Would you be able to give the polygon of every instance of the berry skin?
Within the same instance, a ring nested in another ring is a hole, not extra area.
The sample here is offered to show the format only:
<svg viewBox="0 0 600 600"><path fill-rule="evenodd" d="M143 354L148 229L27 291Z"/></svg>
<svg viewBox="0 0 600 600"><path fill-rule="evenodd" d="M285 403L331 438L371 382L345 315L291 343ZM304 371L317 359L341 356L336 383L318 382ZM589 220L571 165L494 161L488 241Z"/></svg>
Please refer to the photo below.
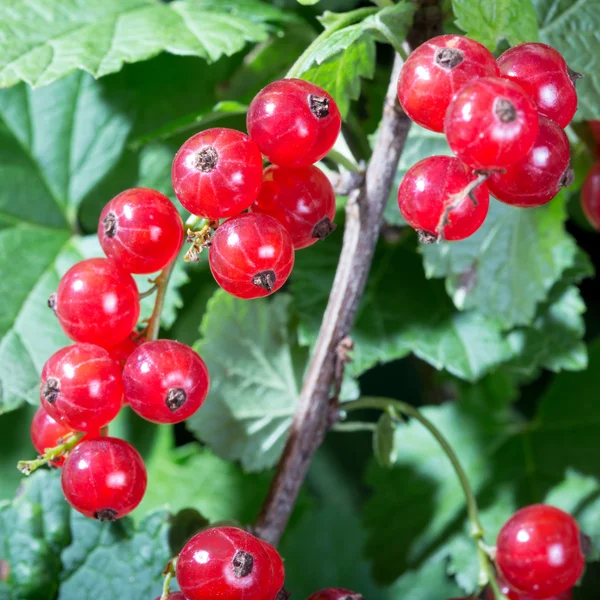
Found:
<svg viewBox="0 0 600 600"><path fill-rule="evenodd" d="M498 581L502 594L509 600L535 600L530 596L518 592L512 589L504 582L499 577ZM543 600L572 600L572 593L570 589L568 591L552 597ZM495 600L493 590L488 586L483 600Z"/></svg>
<svg viewBox="0 0 600 600"><path fill-rule="evenodd" d="M298 79L283 79L272 83L261 90L251 102L247 116L247 128L250 136L270 162L280 166L296 168L309 166L325 157L335 144L341 128L341 117L335 101L325 90L311 83Z"/></svg>
<svg viewBox="0 0 600 600"><path fill-rule="evenodd" d="M570 123L577 109L577 96L574 81L581 76L570 70L561 54L550 46L540 43L526 43L510 48L499 57L498 64L502 76L519 84L534 101L540 114L552 119L564 128Z"/></svg>
<svg viewBox="0 0 600 600"><path fill-rule="evenodd" d="M79 262L69 269L60 282L56 295L51 296L48 304L54 308L60 324L67 335L75 341L96 344L103 347L112 347L124 340L134 328L138 320L140 309L138 289L133 278L113 261L101 258L94 258Z"/></svg>
<svg viewBox="0 0 600 600"><path fill-rule="evenodd" d="M269 600L273 584L273 567L269 556L258 539L243 530L232 527L219 527L202 531L189 540L179 555L176 568L177 581L185 597L190 600Z"/></svg>
<svg viewBox="0 0 600 600"><path fill-rule="evenodd" d="M82 441L69 455L63 467L61 478L62 489L66 499L73 508L88 517L103 521L113 521L127 515L136 508L141 501L146 490L147 476L143 460L135 448L125 441L110 436L96 439Z"/></svg>
<svg viewBox="0 0 600 600"><path fill-rule="evenodd" d="M116 362L123 368L128 358L141 344L145 343L145 338L135 331L134 331L124 340L115 346L108 349L108 351L112 359Z"/></svg>
<svg viewBox="0 0 600 600"><path fill-rule="evenodd" d="M464 85L477 77L496 77L500 75L496 61L491 52L480 43L460 35L442 35L431 39L420 46L409 56L401 71L398 82L398 98L406 114L414 121L423 127L441 133L444 129L444 117L452 96Z"/></svg>
<svg viewBox="0 0 600 600"><path fill-rule="evenodd" d="M179 342L167 340L159 340L145 343L134 351L128 359L123 370L123 387L126 400L134 411L145 419L157 423L178 423L188 418L195 413L205 400L209 387L209 373L203 360L192 348Z"/></svg>
<svg viewBox="0 0 600 600"><path fill-rule="evenodd" d="M570 145L567 137L562 128L553 121L542 116L539 120L539 127L538 136L533 146L525 157L515 164L505 167L505 173L493 173L487 181L488 188L492 196L510 205L522 207L534 207L542 205L554 198L563 186L568 186L573 180L573 170L569 167L570 157Z"/></svg>
<svg viewBox="0 0 600 600"><path fill-rule="evenodd" d="M444 156L433 156L420 161L408 170L401 183L398 192L398 204L400 211L407 223L418 231L421 242L432 242L439 238L451 241L461 240L470 236L482 225L488 212L489 202L489 195L485 184L480 184L473 192L476 204L466 193L453 198L467 188L477 177L457 158Z"/></svg>
<svg viewBox="0 0 600 600"><path fill-rule="evenodd" d="M263 183L258 198L252 206L251 211L270 215L279 221L291 235L295 250L304 248L329 235L336 228L332 222L335 216L335 193L329 180L321 170L314 166L297 169L284 168L273 165L264 170Z"/></svg>
<svg viewBox="0 0 600 600"><path fill-rule="evenodd" d="M538 132L539 120L535 105L519 85L503 78L479 78L467 84L453 97L445 116L445 131L451 150L466 164L477 169L487 169L502 168L511 165L525 157L535 142Z"/></svg>
<svg viewBox="0 0 600 600"><path fill-rule="evenodd" d="M40 396L43 407L50 416L75 431L96 432L115 418L121 408L123 393L120 367L103 348L89 344L75 344L61 349L51 356L45 364L42 370L40 388Z"/></svg>
<svg viewBox="0 0 600 600"><path fill-rule="evenodd" d="M120 193L105 206L101 214L98 227L98 237L103 250L108 258L112 259L129 273L146 274L153 273L162 269L173 261L182 245L184 232L182 220L170 199L157 191L145 188L133 188Z"/></svg>
<svg viewBox="0 0 600 600"><path fill-rule="evenodd" d="M270 558L273 570L273 577L271 589L268 600L274 600L283 587L285 582L285 570L282 558L277 550L269 543L263 540L259 540L262 546Z"/></svg>
<svg viewBox="0 0 600 600"><path fill-rule="evenodd" d="M328 588L315 592L307 600L364 600L363 595L341 588Z"/></svg>
<svg viewBox="0 0 600 600"><path fill-rule="evenodd" d="M585 560L581 545L581 534L577 523L573 517L564 511L548 505L536 504L524 508L516 512L503 526L498 536L496 562L500 574L510 587L535 599L545 599L566 592L577 582L583 571Z"/></svg>
<svg viewBox="0 0 600 600"><path fill-rule="evenodd" d="M72 429L52 418L43 407L40 407L35 414L31 424L30 431L32 443L36 451L39 455L43 455L46 449L54 447L62 443L62 438L71 433ZM52 466L59 467L64 463L65 458L62 456L51 462Z"/></svg>
<svg viewBox="0 0 600 600"><path fill-rule="evenodd" d="M172 167L172 181L175 194L183 206L193 214L215 220L238 215L249 207L256 198L260 189L262 177L262 157L257 144L242 132L225 128L212 128L194 135L183 144L175 156Z"/></svg>
<svg viewBox="0 0 600 600"><path fill-rule="evenodd" d="M600 231L600 162L598 162L588 173L584 182L581 193L581 201L584 212L589 222L596 230Z"/></svg>
<svg viewBox="0 0 600 600"><path fill-rule="evenodd" d="M275 219L267 215L259 213L248 213L228 220L217 229L212 238L209 253L209 262L212 274L217 282L225 291L239 298L248 299L266 296L278 290L286 281L293 267L294 261L294 252L292 240L286 229Z"/></svg>

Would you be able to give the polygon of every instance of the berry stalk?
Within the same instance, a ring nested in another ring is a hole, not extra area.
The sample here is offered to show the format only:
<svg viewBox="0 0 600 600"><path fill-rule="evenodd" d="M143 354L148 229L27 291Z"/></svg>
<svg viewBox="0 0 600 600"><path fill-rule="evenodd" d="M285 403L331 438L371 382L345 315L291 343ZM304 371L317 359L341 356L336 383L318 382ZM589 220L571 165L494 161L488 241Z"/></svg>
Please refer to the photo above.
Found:
<svg viewBox="0 0 600 600"><path fill-rule="evenodd" d="M168 600L170 592L170 583L176 573L177 557L176 557L169 561L163 573L164 576L162 593L159 600Z"/></svg>
<svg viewBox="0 0 600 600"><path fill-rule="evenodd" d="M154 280L154 284L156 287L156 295L154 307L146 329L145 336L148 341L153 341L157 339L159 333L161 316L167 290L169 280L176 263L176 259L161 271L158 277Z"/></svg>
<svg viewBox="0 0 600 600"><path fill-rule="evenodd" d="M43 455L40 456L36 459L27 461L23 460L17 463L17 467L22 474L29 475L38 468L58 459L67 452L73 449L86 434L83 432L78 432L68 436L67 439L61 444L52 448L46 449Z"/></svg>

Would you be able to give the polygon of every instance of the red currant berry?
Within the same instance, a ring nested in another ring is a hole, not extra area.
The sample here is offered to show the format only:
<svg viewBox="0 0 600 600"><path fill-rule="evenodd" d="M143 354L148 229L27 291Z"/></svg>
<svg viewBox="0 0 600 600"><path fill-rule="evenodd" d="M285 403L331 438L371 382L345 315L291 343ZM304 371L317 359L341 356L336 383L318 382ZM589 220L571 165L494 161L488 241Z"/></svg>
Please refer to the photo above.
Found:
<svg viewBox="0 0 600 600"><path fill-rule="evenodd" d="M401 183L398 192L398 204L400 211L407 223L418 231L421 242L430 243L440 238L450 241L460 240L469 237L482 225L488 212L489 198L487 187L483 183L474 188L469 196L469 189L477 179L461 161L454 157L440 156L433 156L420 161L408 170Z"/></svg>
<svg viewBox="0 0 600 600"><path fill-rule="evenodd" d="M133 188L120 193L105 206L101 214L98 229L98 237L103 250L108 257L114 260L125 270L130 273L149 274L160 270L173 261L182 245L184 232L182 220L170 199L157 191L145 188Z"/></svg>
<svg viewBox="0 0 600 600"><path fill-rule="evenodd" d="M108 351L112 359L116 362L123 368L130 355L142 344L146 341L144 337L139 334L138 332L134 331L124 340L115 346L108 349Z"/></svg>
<svg viewBox="0 0 600 600"><path fill-rule="evenodd" d="M134 351L126 362L123 372L123 386L126 400L134 411L147 420L158 423L178 423L188 418L198 410L204 401L209 390L209 373L203 360L191 347L176 341L160 340L145 343Z"/></svg>
<svg viewBox="0 0 600 600"><path fill-rule="evenodd" d="M499 57L498 64L502 76L518 83L535 102L540 113L556 122L563 128L569 124L577 110L577 95L574 83L580 75L570 70L561 54L550 46L540 43L526 43L510 48Z"/></svg>
<svg viewBox="0 0 600 600"><path fill-rule="evenodd" d="M61 280L56 295L51 297L49 304L55 311L61 326L67 335L75 341L91 343L106 347L111 347L119 343L129 335L136 325L140 310L138 289L132 276L111 260L96 258L81 261L68 270Z"/></svg>
<svg viewBox="0 0 600 600"><path fill-rule="evenodd" d="M273 584L273 569L270 558L259 540L245 531L232 527L220 527L202 531L194 536L185 546L179 556L176 569L177 580L184 595L188 600L213 600L217 597L221 600L269 600Z"/></svg>
<svg viewBox="0 0 600 600"><path fill-rule="evenodd" d="M237 215L247 209L257 197L261 185L262 173L262 157L257 145L247 135L235 130L224 128L214 128L199 133L191 137L182 145L174 159L172 167L172 181L175 194L183 206L193 214L216 220Z"/></svg>
<svg viewBox="0 0 600 600"><path fill-rule="evenodd" d="M42 370L40 388L41 404L50 416L76 431L96 432L115 418L121 408L123 393L120 367L103 348L89 344L74 344L58 351L49 358Z"/></svg>
<svg viewBox="0 0 600 600"><path fill-rule="evenodd" d="M103 521L113 521L127 515L137 507L144 495L147 483L147 472L142 458L135 448L123 440L111 437L102 437L90 440L84 439L68 456L63 467L61 478L62 489L66 499L73 508L88 517Z"/></svg>
<svg viewBox="0 0 600 600"><path fill-rule="evenodd" d="M497 541L496 563L500 573L509 586L536 599L545 599L562 593L572 588L583 572L585 560L581 545L581 535L577 522L567 513L551 506L538 504L529 506L518 511L505 523L500 532Z"/></svg>
<svg viewBox="0 0 600 600"><path fill-rule="evenodd" d="M264 170L262 187L258 197L252 207L251 211L267 214L278 220L289 232L296 250L304 248L329 235L336 228L332 222L335 216L335 193L329 180L321 170L314 166L297 169L284 168L273 165Z"/></svg>
<svg viewBox="0 0 600 600"><path fill-rule="evenodd" d="M73 432L69 427L51 417L42 406L35 413L31 424L30 431L32 443L37 453L40 455L44 454L45 450L60 445L63 437ZM53 466L60 467L64 462L65 458L61 457L51 462Z"/></svg>
<svg viewBox="0 0 600 600"><path fill-rule="evenodd" d="M265 214L257 213L247 213L231 219L220 226L213 235L209 252L209 262L212 273L218 284L227 292L240 298L249 299L266 296L278 290L286 281L293 267L294 261L294 252L292 240L286 229L275 219Z"/></svg>
<svg viewBox="0 0 600 600"><path fill-rule="evenodd" d="M471 167L487 169L502 168L511 165L525 157L533 145L538 134L539 118L534 104L519 85L503 78L479 78L465 85L453 98L448 108L445 118L445 132L451 149L461 160Z"/></svg>
<svg viewBox="0 0 600 600"><path fill-rule="evenodd" d="M341 128L341 116L335 101L325 90L311 83L298 79L283 79L272 83L261 90L251 102L247 116L247 128L250 136L270 162L283 167L306 167L320 160L327 155L335 143Z"/></svg>
<svg viewBox="0 0 600 600"><path fill-rule="evenodd" d="M600 161L588 173L584 182L581 193L581 201L584 212L589 222L596 230L600 231Z"/></svg>
<svg viewBox="0 0 600 600"><path fill-rule="evenodd" d="M530 596L518 592L512 589L498 577L498 581L502 594L509 600L535 600ZM570 589L568 591L546 599L544 600L572 600L572 593ZM488 587L485 594L484 600L496 600L492 588Z"/></svg>
<svg viewBox="0 0 600 600"><path fill-rule="evenodd" d="M328 588L315 592L307 600L364 600L363 595L341 588Z"/></svg>
<svg viewBox="0 0 600 600"><path fill-rule="evenodd" d="M273 577L271 589L268 600L274 600L282 589L285 582L285 571L283 561L278 551L270 544L263 540L260 541L264 549L270 558L273 570Z"/></svg>
<svg viewBox="0 0 600 600"><path fill-rule="evenodd" d="M570 145L567 137L562 128L553 121L542 116L539 121L539 127L538 136L533 146L525 157L515 164L505 167L504 173L493 173L486 182L490 192L497 199L510 205L522 207L535 207L545 204L555 197L562 187L570 185L573 181L573 170L569 167L570 157Z"/></svg>
<svg viewBox="0 0 600 600"><path fill-rule="evenodd" d="M398 80L398 98L407 115L414 121L425 128L438 132L443 132L445 113L454 93L467 83L478 77L492 77L499 76L499 70L495 59L491 52L480 43L461 35L443 35L433 38L418 47L408 58L404 64Z"/></svg>

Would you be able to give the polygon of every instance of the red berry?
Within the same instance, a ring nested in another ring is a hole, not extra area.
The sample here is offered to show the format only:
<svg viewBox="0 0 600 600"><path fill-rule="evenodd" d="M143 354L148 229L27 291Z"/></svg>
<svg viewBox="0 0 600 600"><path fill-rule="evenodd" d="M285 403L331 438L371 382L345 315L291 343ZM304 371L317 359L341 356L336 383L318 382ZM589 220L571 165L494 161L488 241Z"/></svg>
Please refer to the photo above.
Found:
<svg viewBox="0 0 600 600"><path fill-rule="evenodd" d="M177 580L182 591L188 600L267 600L271 600L270 595L273 584L273 567L269 556L258 539L243 530L232 527L219 527L202 531L194 536L185 546L179 556L176 569Z"/></svg>
<svg viewBox="0 0 600 600"><path fill-rule="evenodd" d="M425 128L438 132L443 132L445 113L453 95L465 84L478 77L490 77L499 76L499 70L495 59L491 52L480 43L461 35L443 35L433 38L418 47L408 58L404 64L398 80L398 98L407 115L414 121Z"/></svg>
<svg viewBox="0 0 600 600"><path fill-rule="evenodd" d="M183 206L193 214L216 220L237 215L247 209L257 197L260 188L262 176L262 158L256 143L246 135L238 131L225 128L214 128L199 133L191 137L182 145L174 159L172 167L172 181L176 196Z"/></svg>
<svg viewBox="0 0 600 600"><path fill-rule="evenodd" d="M341 588L328 588L315 592L307 600L364 600L363 595Z"/></svg>
<svg viewBox="0 0 600 600"><path fill-rule="evenodd" d="M173 261L182 245L184 232L181 218L169 198L157 191L145 188L133 188L120 193L105 206L101 214L98 227L98 236L103 250L108 257L114 260L125 270L130 273L149 274L160 270Z"/></svg>
<svg viewBox="0 0 600 600"><path fill-rule="evenodd" d="M89 344L74 344L58 351L49 358L42 370L40 388L41 404L51 417L76 431L96 432L115 418L121 408L123 393L120 367L103 348Z"/></svg>
<svg viewBox="0 0 600 600"><path fill-rule="evenodd" d="M270 162L285 167L306 167L322 159L331 149L335 143L341 128L341 117L335 101L325 90L311 83L298 79L283 79L272 83L261 90L251 102L247 116L247 128L250 136Z"/></svg>
<svg viewBox="0 0 600 600"><path fill-rule="evenodd" d="M81 261L68 270L61 280L56 295L51 296L49 303L55 310L61 326L67 335L75 341L91 343L106 347L112 347L126 338L134 328L138 320L140 308L138 290L132 276L111 260L96 258Z"/></svg>
<svg viewBox="0 0 600 600"><path fill-rule="evenodd" d="M581 545L581 534L577 523L571 515L557 508L541 504L529 506L518 511L505 523L500 532L497 541L496 563L500 574L509 586L536 599L545 599L562 593L572 588L583 572L585 560Z"/></svg>
<svg viewBox="0 0 600 600"><path fill-rule="evenodd" d="M408 224L419 232L421 241L432 242L440 237L450 241L460 240L470 236L482 225L488 212L489 202L489 195L485 184L481 184L472 192L476 202L464 190L478 178L457 158L444 156L433 156L420 161L410 168L403 178L398 191L398 205L401 213Z"/></svg>
<svg viewBox="0 0 600 600"><path fill-rule="evenodd" d="M248 299L266 296L278 290L286 282L294 263L294 252L292 240L286 229L275 219L267 215L259 213L248 213L228 220L217 229L212 238L209 253L209 262L212 273L218 284L229 293L240 298Z"/></svg>
<svg viewBox="0 0 600 600"><path fill-rule="evenodd" d="M501 168L511 165L525 157L533 145L537 136L539 118L534 104L519 85L503 78L479 78L465 85L452 99L445 116L445 132L451 149L461 160L471 167L487 169Z"/></svg>
<svg viewBox="0 0 600 600"><path fill-rule="evenodd" d="M30 431L32 443L37 453L40 455L44 454L45 450L60 445L64 437L74 431L62 423L52 418L43 407L40 407L35 414L31 424ZM54 466L59 467L64 463L65 458L61 457L50 463Z"/></svg>
<svg viewBox="0 0 600 600"><path fill-rule="evenodd" d="M518 592L512 589L498 577L498 581L502 593L509 600L535 600L530 596ZM572 600L572 594L571 589L565 592L543 600ZM489 587L487 587L484 600L495 600L493 590Z"/></svg>
<svg viewBox="0 0 600 600"><path fill-rule="evenodd" d="M267 214L278 220L289 232L296 250L307 247L329 235L335 227L332 222L335 216L335 193L329 180L321 170L314 166L297 169L284 168L273 165L264 170L261 192L250 210Z"/></svg>
<svg viewBox="0 0 600 600"><path fill-rule="evenodd" d="M505 167L505 173L493 173L487 181L489 191L495 198L513 206L526 207L533 207L542 205L554 198L563 186L568 186L573 180L573 170L569 167L570 157L570 145L567 137L562 128L553 121L542 116L539 120L539 127L538 136L533 146L525 157L515 164Z"/></svg>
<svg viewBox="0 0 600 600"><path fill-rule="evenodd" d="M263 540L259 540L270 558L273 570L273 579L270 593L267 600L274 600L283 587L285 582L285 570L282 558L277 550L270 544Z"/></svg>
<svg viewBox="0 0 600 600"><path fill-rule="evenodd" d="M134 331L124 340L115 346L108 349L108 351L112 359L116 362L123 368L130 355L142 344L146 341L145 338L135 331Z"/></svg>
<svg viewBox="0 0 600 600"><path fill-rule="evenodd" d="M582 207L587 218L590 223L596 230L600 231L600 162L597 162L587 175L582 188L581 197Z"/></svg>
<svg viewBox="0 0 600 600"><path fill-rule="evenodd" d="M66 499L72 507L86 516L103 521L113 521L126 515L136 508L141 501L146 490L147 476L143 461L137 450L125 441L110 437L105 437L82 441L69 455L63 467L61 480L63 492Z"/></svg>
<svg viewBox="0 0 600 600"><path fill-rule="evenodd" d="M188 418L195 413L205 400L209 387L209 373L203 360L191 347L176 341L160 340L145 343L134 351L126 362L123 372L123 387L126 400L134 411L147 420L158 423L178 423Z"/></svg>
<svg viewBox="0 0 600 600"><path fill-rule="evenodd" d="M569 69L562 55L556 50L546 44L538 43L525 43L511 48L499 56L498 63L502 76L518 83L535 102L540 113L556 122L563 128L569 124L577 110L577 95L574 82L580 76Z"/></svg>

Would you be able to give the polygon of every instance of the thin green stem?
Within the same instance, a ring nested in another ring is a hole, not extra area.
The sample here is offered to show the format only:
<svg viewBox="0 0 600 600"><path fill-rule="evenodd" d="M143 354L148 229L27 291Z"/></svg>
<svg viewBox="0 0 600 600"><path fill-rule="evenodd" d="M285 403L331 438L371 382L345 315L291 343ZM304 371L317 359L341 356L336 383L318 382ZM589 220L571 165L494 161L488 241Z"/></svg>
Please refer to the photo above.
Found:
<svg viewBox="0 0 600 600"><path fill-rule="evenodd" d="M334 162L348 171L356 173L361 173L361 169L355 162L336 150L332 150L324 157Z"/></svg>
<svg viewBox="0 0 600 600"><path fill-rule="evenodd" d="M17 467L23 474L28 475L40 467L58 458L75 447L80 440L86 435L84 432L78 432L69 436L63 443L56 446L56 447L45 449L45 453L37 458L38 459L27 461L19 461Z"/></svg>
<svg viewBox="0 0 600 600"><path fill-rule="evenodd" d="M170 583L176 573L177 556L168 562L167 566L163 572L164 577L162 593L159 600L167 600L170 593Z"/></svg>
<svg viewBox="0 0 600 600"><path fill-rule="evenodd" d="M148 323L145 336L148 341L152 341L157 339L160 328L160 322L169 280L175 265L177 259L174 259L168 266L164 268L154 282L156 287L156 296L153 311Z"/></svg>
<svg viewBox="0 0 600 600"><path fill-rule="evenodd" d="M344 432L357 432L364 431L375 432L377 427L375 423L350 422L346 423L336 423L332 428L333 431Z"/></svg>
<svg viewBox="0 0 600 600"><path fill-rule="evenodd" d="M309 45L292 66L285 77L289 78L293 78L298 76L310 66L311 62L311 57L320 44L336 32L363 19L368 16L377 12L379 8L371 7L366 7L347 12L339 15L337 21L328 27Z"/></svg>

